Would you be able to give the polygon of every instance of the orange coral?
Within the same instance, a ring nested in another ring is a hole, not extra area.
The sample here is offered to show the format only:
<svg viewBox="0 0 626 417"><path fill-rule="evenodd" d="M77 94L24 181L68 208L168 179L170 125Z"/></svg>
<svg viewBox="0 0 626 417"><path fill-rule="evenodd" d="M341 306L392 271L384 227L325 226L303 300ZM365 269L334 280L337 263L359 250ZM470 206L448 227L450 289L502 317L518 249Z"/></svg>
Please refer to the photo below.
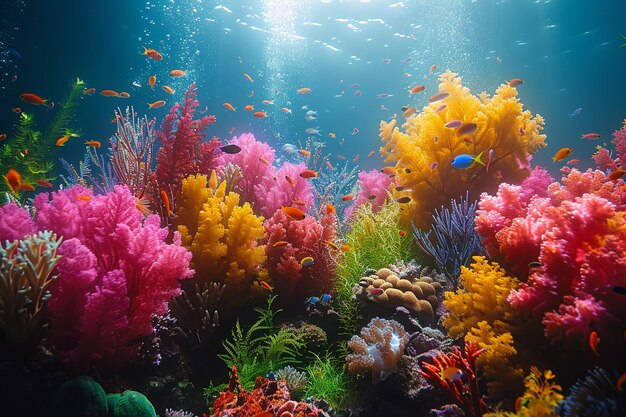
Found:
<svg viewBox="0 0 626 417"><path fill-rule="evenodd" d="M380 137L385 144L381 151L387 163L396 164L396 182L410 192L412 201L405 213L419 227L429 226L434 210L469 191L471 198L476 199L481 192L494 192L501 181L517 183L530 173L526 166L530 156L540 147L545 147L545 135L539 133L543 130L543 118L539 115L532 116L529 111L525 111L517 96L517 90L507 84L502 84L491 98L485 93L474 96L467 87L461 86L461 78L448 70L440 76L439 90L450 94L445 99L425 106L421 112L409 117L403 126L405 133L396 128L396 119L390 122L380 121ZM458 170L451 166L452 159L461 154L477 155L483 152L483 159L486 163L491 149L494 153L488 168L477 163L465 170ZM452 120L475 123L478 128L471 135L459 135L460 130L444 126ZM442 104L447 106L441 111Z"/></svg>

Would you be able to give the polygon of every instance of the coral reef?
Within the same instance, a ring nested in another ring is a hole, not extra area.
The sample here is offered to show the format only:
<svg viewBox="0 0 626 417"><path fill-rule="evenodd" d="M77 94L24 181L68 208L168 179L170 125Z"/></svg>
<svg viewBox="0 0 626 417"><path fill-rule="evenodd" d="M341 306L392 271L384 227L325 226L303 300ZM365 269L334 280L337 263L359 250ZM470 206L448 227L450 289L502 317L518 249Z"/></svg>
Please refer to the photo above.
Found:
<svg viewBox="0 0 626 417"><path fill-rule="evenodd" d="M437 295L442 289L441 284L426 276L413 280L401 278L388 268L383 268L373 274L361 279L355 288L356 298L382 305L389 309L394 309L400 306L404 307L416 314L420 321L425 324L433 323L435 316L435 312L439 303Z"/></svg>
<svg viewBox="0 0 626 417"><path fill-rule="evenodd" d="M467 193L465 198L461 197L458 202L453 199L451 209L442 207L433 214L434 223L429 231L425 232L413 226L415 240L422 250L433 258L438 269L445 275L450 286L456 291L458 287L460 270L461 266L466 266L472 256L482 254L483 250L479 237L475 230L475 224L474 220L477 202L469 203ZM430 238L432 234L435 242Z"/></svg>
<svg viewBox="0 0 626 417"><path fill-rule="evenodd" d="M319 169L319 174L313 183L315 190L315 204L320 210L328 204L331 204L336 210L337 216L339 220L339 226L343 228L342 230L348 230L348 225L346 220L351 213L348 209L352 206L352 201L343 201L342 198L347 195L353 194L355 185L357 180L358 166L350 167L348 161L339 167L330 167L324 164Z"/></svg>
<svg viewBox="0 0 626 417"><path fill-rule="evenodd" d="M327 243L336 241L335 222L335 217L333 213L325 214L319 221L310 215L301 220L295 220L279 209L265 223L265 236L263 240L267 257L266 267L277 291L281 296L281 304L291 308L302 307L305 299L310 296L318 296L323 293L329 293L333 290L332 285L335 274L336 265L332 254L333 248ZM301 261L306 257L313 258L314 265L303 265ZM277 242L288 242L277 246Z"/></svg>
<svg viewBox="0 0 626 417"><path fill-rule="evenodd" d="M308 380L305 372L299 371L293 367L288 365L276 371L276 375L277 379L285 381L288 388L291 394L291 398L297 399L301 398L305 391L307 384Z"/></svg>
<svg viewBox="0 0 626 417"><path fill-rule="evenodd" d="M267 175L262 178L262 182L254 188L255 192L258 211L268 219L279 209L283 206L294 206L299 208L306 213L313 204L313 187L310 181L301 177L300 173L307 169L306 165L302 163L298 164L293 164L286 162L277 170L271 175ZM244 168L244 173L249 169Z"/></svg>
<svg viewBox="0 0 626 417"><path fill-rule="evenodd" d="M564 417L593 417L597 416L610 417L616 417L623 416L626 409L626 395L623 390L619 390L616 386L616 382L618 378L617 373L596 367L588 372L587 376L577 381L570 389L570 393L562 403L560 409L560 414Z"/></svg>
<svg viewBox="0 0 626 417"><path fill-rule="evenodd" d="M0 245L6 242L21 239L27 235L35 233L36 227L34 223L31 219L28 210L13 203L7 203L9 204L0 205Z"/></svg>
<svg viewBox="0 0 626 417"><path fill-rule="evenodd" d="M305 322L298 325L287 327L295 333L305 345L307 352L317 353L325 349L328 345L328 337L325 331L320 327L310 323Z"/></svg>
<svg viewBox="0 0 626 417"><path fill-rule="evenodd" d="M392 320L373 318L367 326L361 329L360 336L354 335L348 343L348 348L354 352L345 357L348 365L348 372L353 373L372 371L372 378L375 383L386 378L387 375L396 371L398 362L402 356L406 345L408 342L408 335L402 326L398 323Z"/></svg>
<svg viewBox="0 0 626 417"><path fill-rule="evenodd" d="M0 328L5 334L9 342L14 345L34 345L40 340L46 319L46 306L50 296L50 286L57 277L53 272L56 265L60 258L57 254L57 250L61 242L53 232L45 231L8 243L5 248L0 244Z"/></svg>
<svg viewBox="0 0 626 417"><path fill-rule="evenodd" d="M132 390L128 390L118 394L111 394L107 395L107 400L109 403L109 408L112 408L112 414L116 417L157 417L155 409L146 396L141 393Z"/></svg>
<svg viewBox="0 0 626 417"><path fill-rule="evenodd" d="M373 213L378 212L387 199L392 180L388 175L375 170L369 171L359 171L358 176L357 185L360 189L354 200L354 204L346 209L346 217L350 217L356 208L365 204L371 204Z"/></svg>
<svg viewBox="0 0 626 417"><path fill-rule="evenodd" d="M214 282L212 283L205 282L201 284L194 283L193 289L186 285L181 295L170 302L170 308L172 313L176 318L181 332L191 341L195 343L204 344L208 343L214 331L219 325L219 319L218 308L226 287L222 284Z"/></svg>
<svg viewBox="0 0 626 417"><path fill-rule="evenodd" d="M614 131L612 141L611 141L615 148L616 153L615 158L610 150L599 146L596 147L597 151L592 158L599 170L608 170L612 171L621 167L622 169L626 164L626 120L621 129Z"/></svg>
<svg viewBox="0 0 626 417"><path fill-rule="evenodd" d="M61 385L56 394L54 402L52 406L52 416L57 417L82 417L86 416L101 417L105 417L109 410L106 393L101 385L88 376L80 376L70 379Z"/></svg>
<svg viewBox="0 0 626 417"><path fill-rule="evenodd" d="M413 203L407 205L406 215L419 228L428 227L432 221L432 215L436 209L451 200L462 196L469 190L471 200L475 200L482 191L493 192L502 180L514 183L518 182L528 175L527 164L531 155L539 148L545 146L545 135L540 134L543 127L543 119L538 115L533 117L529 111L525 111L517 96L517 89L503 83L492 97L484 93L474 96L469 89L461 84L461 78L447 70L440 77L439 91L449 94L444 100L429 104L418 114L407 119L404 127L405 133L396 128L396 119L388 123L381 121L380 136L384 143L382 153L387 163L395 164L396 175L395 182L409 191ZM468 170L457 170L451 166L452 159L461 154L478 155L482 153L487 165L473 164ZM459 130L446 128L446 124L453 120L476 124L475 132L470 135L461 135ZM437 111L443 102L446 106L441 111Z"/></svg>

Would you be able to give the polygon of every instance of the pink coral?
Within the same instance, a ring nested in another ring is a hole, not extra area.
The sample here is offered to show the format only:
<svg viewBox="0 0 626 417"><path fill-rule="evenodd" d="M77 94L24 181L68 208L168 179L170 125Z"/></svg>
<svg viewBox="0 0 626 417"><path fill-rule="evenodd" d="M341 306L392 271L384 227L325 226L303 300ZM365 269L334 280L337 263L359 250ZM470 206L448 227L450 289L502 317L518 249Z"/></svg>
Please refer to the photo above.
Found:
<svg viewBox="0 0 626 417"><path fill-rule="evenodd" d="M387 174L375 170L369 171L359 171L357 184L361 188L355 200L353 205L346 210L346 216L350 217L355 208L368 203L372 205L372 211L375 212L379 211L387 198L387 193L392 181Z"/></svg>
<svg viewBox="0 0 626 417"><path fill-rule="evenodd" d="M114 369L134 357L138 350L142 338L153 333L152 318L168 312L168 301L180 294L180 280L191 276L193 271L188 268L192 256L181 244L179 235L175 233L173 244L164 243L169 231L159 228L158 216L150 216L145 219L135 205L135 198L125 186L116 186L113 193L81 199L76 197L91 195L90 190L77 186L53 193L51 199L44 193L35 198L37 228L51 230L65 238L58 250L62 257L58 265L59 278L51 289L52 296L49 303L51 325L50 338L68 364L83 371L94 365L100 369Z"/></svg>
<svg viewBox="0 0 626 417"><path fill-rule="evenodd" d="M275 151L266 143L258 141L252 133L245 133L237 137L233 138L229 143L240 147L241 151L236 154L224 154L219 157L219 164L222 166L231 163L240 167L243 175L239 185L239 192L242 203L248 202L252 205L256 212L260 212L257 196L258 186L273 179L274 173L273 163L275 158Z"/></svg>
<svg viewBox="0 0 626 417"><path fill-rule="evenodd" d="M301 305L306 297L331 291L335 272L335 262L331 254L332 247L327 243L336 240L335 218L334 214L327 214L318 221L314 217L308 216L301 220L295 220L286 215L282 210L278 210L265 223L266 236L263 243L266 247L267 260L266 265L282 302L292 306ZM315 265L303 266L300 261L306 257L312 257ZM286 245L274 247L275 242L286 241Z"/></svg>
<svg viewBox="0 0 626 417"><path fill-rule="evenodd" d="M35 233L35 227L34 223L30 218L28 211L24 208L18 206L14 203L9 203L0 206L0 245L4 244L5 241L11 241L24 238L27 235Z"/></svg>
<svg viewBox="0 0 626 417"><path fill-rule="evenodd" d="M592 157L598 168L604 170L609 170L611 171L620 168L624 168L626 165L626 119L621 129L614 131L612 142L615 147L616 154L615 159L609 150L600 146L596 146L597 152Z"/></svg>
<svg viewBox="0 0 626 417"><path fill-rule="evenodd" d="M313 205L313 188L309 180L303 178L298 174L307 169L305 163L295 164L287 162L275 172L273 176L265 176L260 184L254 187L259 210L262 215L268 218L272 216L275 212L283 206L296 206L305 212ZM244 168L244 176L247 169L248 168Z"/></svg>

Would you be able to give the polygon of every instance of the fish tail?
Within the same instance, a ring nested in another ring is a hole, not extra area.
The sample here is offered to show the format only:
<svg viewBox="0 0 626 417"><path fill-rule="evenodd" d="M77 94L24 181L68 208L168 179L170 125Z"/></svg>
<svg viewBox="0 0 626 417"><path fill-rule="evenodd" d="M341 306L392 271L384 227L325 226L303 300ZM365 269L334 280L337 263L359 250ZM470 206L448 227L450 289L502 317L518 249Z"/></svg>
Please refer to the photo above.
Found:
<svg viewBox="0 0 626 417"><path fill-rule="evenodd" d="M142 46L144 50L144 51L142 54L141 52L139 53L143 55L147 55L147 53L148 49L144 46Z"/></svg>
<svg viewBox="0 0 626 417"><path fill-rule="evenodd" d="M483 163L482 159L481 159L484 152L485 151L481 152L474 158L474 162L478 163L484 166L485 166L484 161Z"/></svg>

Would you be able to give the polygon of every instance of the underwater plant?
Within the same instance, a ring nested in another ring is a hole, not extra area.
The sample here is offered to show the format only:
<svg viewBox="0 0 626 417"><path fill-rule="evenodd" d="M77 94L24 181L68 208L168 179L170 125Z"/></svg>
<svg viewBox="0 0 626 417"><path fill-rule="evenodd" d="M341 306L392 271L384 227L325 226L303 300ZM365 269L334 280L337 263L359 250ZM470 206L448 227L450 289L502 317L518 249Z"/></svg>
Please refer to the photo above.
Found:
<svg viewBox="0 0 626 417"><path fill-rule="evenodd" d="M609 371L596 367L588 372L584 378L579 379L571 388L569 394L561 404L560 409L560 414L564 417L593 417L597 416L610 417L618 417L623 415L626 408L626 396L623 390L617 389L618 374L614 371Z"/></svg>
<svg viewBox="0 0 626 417"><path fill-rule="evenodd" d="M60 258L57 254L57 250L62 240L50 231L46 231L27 236L21 240L16 240L5 245L0 244L0 329L6 336L8 342L15 346L34 345L40 341L44 327L47 321L46 306L50 296L50 286L59 275L53 274L56 265Z"/></svg>
<svg viewBox="0 0 626 417"><path fill-rule="evenodd" d="M351 399L352 379L346 374L344 365L337 360L330 352L324 355L314 355L314 360L307 366L306 370L308 378L305 391L306 397L323 400L329 403L335 409L339 409Z"/></svg>
<svg viewBox="0 0 626 417"><path fill-rule="evenodd" d="M288 365L280 369L275 372L277 379L285 381L288 388L291 394L291 398L297 399L301 399L304 393L308 383L307 373L298 370L290 365ZM319 398L325 398L324 396Z"/></svg>
<svg viewBox="0 0 626 417"><path fill-rule="evenodd" d="M239 379L243 388L249 390L253 388L256 378L265 374L270 371L274 371L291 364L298 364L298 356L301 349L304 345L294 332L288 328L277 329L274 322L275 316L283 310L279 309L274 311L272 306L277 296L270 296L267 300L267 305L264 309L254 308L259 315L258 320L245 331L241 327L238 319L232 330L231 337L223 342L225 353L217 355L229 368L236 367L239 373Z"/></svg>
<svg viewBox="0 0 626 417"><path fill-rule="evenodd" d="M473 255L480 255L484 251L478 235L475 230L475 214L477 201L470 203L468 199L468 193L458 201L453 199L450 209L443 207L435 211L431 228L427 233L413 226L415 240L422 250L433 258L439 271L445 275L449 284L455 292L458 288L460 270L461 266L466 266Z"/></svg>
<svg viewBox="0 0 626 417"><path fill-rule="evenodd" d="M335 207L341 230L348 229L348 225L346 221L348 217L348 209L353 205L353 201L343 201L342 198L353 193L357 179L358 171L358 166L350 167L348 161L341 166L334 167L331 169L326 165L321 165L318 176L313 183L315 190L315 205L317 210L321 213L326 205L330 204Z"/></svg>
<svg viewBox="0 0 626 417"><path fill-rule="evenodd" d="M190 285L183 285L183 291L181 295L170 301L170 307L172 314L176 319L179 331L185 335L189 341L200 344L205 344L209 342L214 331L220 324L218 309L225 290L226 286L217 282L205 282L201 284L195 282L192 288Z"/></svg>
<svg viewBox="0 0 626 417"><path fill-rule="evenodd" d="M427 228L432 222L432 216L438 207L469 192L469 199L476 200L482 191L493 192L501 181L517 183L527 176L529 172L527 165L532 154L545 145L545 135L539 134L543 128L543 119L540 115L532 116L523 106L517 97L517 89L506 84L501 84L491 98L485 92L475 96L461 84L461 77L447 70L440 77L439 91L448 95L443 100L430 103L415 115L408 118L403 126L404 132L396 128L396 119L388 123L382 121L380 125L380 136L384 144L381 152L387 163L394 164L395 182L406 190L396 195L410 196L412 202L406 205L404 220L413 222L417 228ZM456 169L451 164L454 158L463 154L484 157L484 166L476 162L466 169ZM463 122L459 128L445 127L451 121ZM464 135L464 131L472 132Z"/></svg>

